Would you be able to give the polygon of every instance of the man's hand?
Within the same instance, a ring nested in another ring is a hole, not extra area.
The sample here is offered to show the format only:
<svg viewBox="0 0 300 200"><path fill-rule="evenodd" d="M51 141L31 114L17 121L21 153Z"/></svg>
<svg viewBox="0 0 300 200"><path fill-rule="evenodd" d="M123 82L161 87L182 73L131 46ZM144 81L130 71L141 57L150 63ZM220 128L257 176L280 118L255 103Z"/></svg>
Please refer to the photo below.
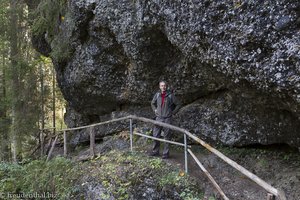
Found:
<svg viewBox="0 0 300 200"><path fill-rule="evenodd" d="M155 114L157 114L157 109L155 109Z"/></svg>

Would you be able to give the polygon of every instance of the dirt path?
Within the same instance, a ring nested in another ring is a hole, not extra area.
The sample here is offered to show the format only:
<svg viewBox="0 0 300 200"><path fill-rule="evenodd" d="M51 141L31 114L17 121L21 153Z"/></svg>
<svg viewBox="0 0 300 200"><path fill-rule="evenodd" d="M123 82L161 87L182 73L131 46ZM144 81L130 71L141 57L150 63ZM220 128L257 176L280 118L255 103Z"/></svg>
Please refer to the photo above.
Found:
<svg viewBox="0 0 300 200"><path fill-rule="evenodd" d="M244 200L253 200L266 199L267 192L242 174L233 168L229 166L224 162L217 157L209 153L197 152L195 154L200 161L209 172L214 178L229 199ZM188 158L188 171L190 176L195 177L199 184L205 185L205 196L211 196L213 195L219 198L220 196L209 180L196 163L190 155ZM173 151L172 158L168 161L175 164L179 163L183 170L184 168L184 157L183 152Z"/></svg>
<svg viewBox="0 0 300 200"><path fill-rule="evenodd" d="M273 146L261 146L240 148L228 147L218 147L219 150L232 159L268 183L276 188L284 191L288 200L300 200L300 156L299 152L286 146L278 145ZM266 191L254 182L227 164L222 160L210 152L204 149L200 146L193 146L192 149L195 155L214 178L228 197L233 200L263 200L267 199L267 191ZM189 175L195 178L199 184L199 187L204 187L206 197L213 196L220 198L220 196L211 183L195 162L190 155L188 158L188 167ZM170 159L165 161L180 166L183 171L184 169L184 155L183 148L173 146ZM145 152L152 148L148 141L148 144L139 149Z"/></svg>
<svg viewBox="0 0 300 200"><path fill-rule="evenodd" d="M205 151L196 151L195 154L200 161L204 166L210 173L228 197L233 200L258 200L267 198L267 192L255 183L250 180L242 174L236 170L229 166L217 157L210 153ZM204 196L207 198L214 195L217 199L221 199L220 196L209 180L196 163L190 155L188 158L188 172L190 176L196 179L200 186L205 188L205 192ZM184 153L182 149L181 150L176 148L171 150L171 154L170 158L165 160L165 161L178 166L184 171ZM150 151L144 149L149 149L152 147L150 145L142 148L135 149L142 151ZM197 150L201 147L196 147Z"/></svg>

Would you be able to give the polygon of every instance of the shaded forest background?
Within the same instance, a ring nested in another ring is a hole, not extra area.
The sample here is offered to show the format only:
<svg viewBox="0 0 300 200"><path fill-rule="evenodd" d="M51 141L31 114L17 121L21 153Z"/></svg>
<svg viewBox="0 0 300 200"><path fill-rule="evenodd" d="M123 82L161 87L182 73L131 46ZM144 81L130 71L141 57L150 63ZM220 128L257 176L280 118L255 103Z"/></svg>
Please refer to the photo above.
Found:
<svg viewBox="0 0 300 200"><path fill-rule="evenodd" d="M55 72L50 58L44 57L34 50L31 43L32 31L36 13L29 11L27 6L24 1L10 0L1 0L0 11L0 22L1 26L0 31L0 124L0 161L12 161L16 162L34 155L45 154L46 149L40 149L39 146L45 139L55 132L54 128L59 129L64 127L63 119L65 103L55 81ZM41 130L45 130L42 134Z"/></svg>

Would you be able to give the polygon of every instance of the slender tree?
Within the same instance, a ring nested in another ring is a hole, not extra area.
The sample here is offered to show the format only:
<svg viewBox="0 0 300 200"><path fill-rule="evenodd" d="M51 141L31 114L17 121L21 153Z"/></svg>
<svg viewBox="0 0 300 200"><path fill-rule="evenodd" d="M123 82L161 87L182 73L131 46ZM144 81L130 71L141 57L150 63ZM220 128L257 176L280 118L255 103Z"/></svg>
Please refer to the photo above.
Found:
<svg viewBox="0 0 300 200"><path fill-rule="evenodd" d="M17 120L17 110L18 108L17 103L19 87L18 78L18 73L17 62L19 50L18 52L17 36L18 38L17 31L17 1L15 0L10 0L10 39L9 37L10 45L10 55L12 78L12 82L11 86L12 92L12 100L13 98L12 107L12 154L13 158L12 158L14 162L17 162L17 139L18 127L16 122Z"/></svg>
<svg viewBox="0 0 300 200"><path fill-rule="evenodd" d="M53 67L52 70L52 106L53 114L52 118L53 124L53 135L55 135L56 131L56 86L55 88L56 83L55 78L56 80L55 71Z"/></svg>
<svg viewBox="0 0 300 200"><path fill-rule="evenodd" d="M1 26L0 35L0 44L1 62L2 60L0 67L0 142L0 151L1 149L0 156L0 161L2 160L6 161L9 160L9 146L8 139L9 127L10 121L8 115L8 103L9 101L7 93L7 78L6 73L8 48L7 37L7 25L8 27L7 13L9 5L9 1L7 0L2 0L0 4L0 22Z"/></svg>
<svg viewBox="0 0 300 200"><path fill-rule="evenodd" d="M8 113L6 87L6 74L5 70L6 64L5 60L5 55L3 52L2 59L2 64L1 68L2 72L0 78L1 81L0 86L0 133L1 144L0 160L7 161L9 160L9 146L7 142L8 140L8 136L9 128L8 130L9 124L9 120L7 114Z"/></svg>
<svg viewBox="0 0 300 200"><path fill-rule="evenodd" d="M44 100L44 74L43 67L42 63L38 66L40 66L40 88L41 94L41 121L40 138L40 146L41 156L45 155L44 154L44 136L45 122L44 105L45 105Z"/></svg>
<svg viewBox="0 0 300 200"><path fill-rule="evenodd" d="M30 39L30 34L31 25L28 14L28 8L22 1L12 0L0 0L0 22L2 26L0 30L0 160L11 160L15 162L37 151L36 148L47 141L42 141L47 135L40 135L39 129L45 130L48 127L58 127L56 123L62 121L62 114L55 110L63 110L64 102L60 92L57 90L53 66L49 58L42 57L33 50ZM45 149L41 148L40 155L46 154ZM56 120L56 118L61 118L61 120Z"/></svg>

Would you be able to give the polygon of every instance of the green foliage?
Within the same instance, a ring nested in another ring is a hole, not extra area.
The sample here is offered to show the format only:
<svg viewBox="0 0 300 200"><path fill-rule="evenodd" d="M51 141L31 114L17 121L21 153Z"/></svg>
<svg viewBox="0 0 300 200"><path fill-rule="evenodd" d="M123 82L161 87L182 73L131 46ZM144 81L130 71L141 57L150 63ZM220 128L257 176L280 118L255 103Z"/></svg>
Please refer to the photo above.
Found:
<svg viewBox="0 0 300 200"><path fill-rule="evenodd" d="M16 193L21 184L20 185L19 179L22 175L23 173L23 169L20 165L14 164L1 163L0 166L0 192L5 192Z"/></svg>
<svg viewBox="0 0 300 200"><path fill-rule="evenodd" d="M153 160L152 158L149 162L149 167L152 169L159 169L163 167L164 165L164 164L161 159L155 158Z"/></svg>
<svg viewBox="0 0 300 200"><path fill-rule="evenodd" d="M45 34L45 30L48 36L55 34L60 22L63 21L63 16L67 1L59 0L43 0L34 15L34 18L37 23L34 27L30 27L28 12L30 11L24 1L16 2L18 1L1 0L0 5L0 22L1 26L0 35L0 56L1 54L0 68L0 160L10 160L9 147L12 143L16 144L16 157L20 159L32 156L33 151L39 143L38 130L41 126L42 106L41 96L43 96L43 105L44 105L46 128L53 126L51 122L53 108L52 107L52 71L53 65L40 58L31 46L30 33L31 28L35 29L35 34L41 33ZM62 108L64 105L64 101L60 99L62 93L56 92L56 104L63 105L55 110L58 118L62 119ZM56 42L61 46L56 46L56 55L63 57L66 56L63 52L68 52L59 47L64 46L68 49L68 45L60 41ZM44 24L40 24L42 18L47 19ZM62 127L62 122L56 125L56 127ZM41 88L41 80L43 80L43 91ZM16 19L12 21L12 13ZM37 24L42 25L39 29ZM58 90L57 84L56 89Z"/></svg>
<svg viewBox="0 0 300 200"><path fill-rule="evenodd" d="M32 28L32 31L34 35L38 35L42 34L47 33L49 38L53 38L56 33L57 35L57 32L59 24L63 18L65 12L67 1L68 0L42 0L33 14L34 16L34 20Z"/></svg>
<svg viewBox="0 0 300 200"><path fill-rule="evenodd" d="M9 1L7 0L1 0L0 5L0 21L1 27L0 31L0 43L2 43L1 39L2 39L1 37L6 36L7 36L6 30L8 29L8 22L7 17L9 5ZM3 49L1 48L0 48L1 50Z"/></svg>
<svg viewBox="0 0 300 200"><path fill-rule="evenodd" d="M184 191L180 193L180 197L185 200L200 200L204 199L203 196L205 195L201 194L195 194L194 191L193 191L188 188L187 188L183 190ZM208 199L211 200L215 200L213 199Z"/></svg>
<svg viewBox="0 0 300 200"><path fill-rule="evenodd" d="M52 58L53 58L57 61L62 62L70 58L73 53L73 49L69 41L61 37L58 37L53 40L53 46L52 50L50 54Z"/></svg>
<svg viewBox="0 0 300 200"><path fill-rule="evenodd" d="M266 159L262 158L258 161L258 163L261 167L266 168L268 165L268 161Z"/></svg>
<svg viewBox="0 0 300 200"><path fill-rule="evenodd" d="M58 157L48 162L41 160L36 160L29 163L23 166L15 164L8 164L4 163L0 164L0 192L5 194L9 193L40 194L47 193L55 195L57 197L54 199L65 199L69 197L74 190L73 185L78 176L76 166L69 160L65 159L61 157Z"/></svg>
<svg viewBox="0 0 300 200"><path fill-rule="evenodd" d="M289 160L290 160L291 155L289 154L285 154L287 155L284 155L283 159L288 161Z"/></svg>
<svg viewBox="0 0 300 200"><path fill-rule="evenodd" d="M194 183L182 172L179 173L175 171L172 172L166 173L165 175L160 178L159 183L160 187L170 186L175 187L182 191L180 194L180 197L187 200L198 200L202 199L203 195L203 194L198 193L193 186L197 184Z"/></svg>
<svg viewBox="0 0 300 200"><path fill-rule="evenodd" d="M65 17L71 19L68 17L69 13L67 13L67 0L42 0L34 12L34 19L32 27L32 33L35 35L40 35L47 34L46 38L49 44L51 44L52 49L50 55L54 59L59 62L63 62L69 58L72 54L74 50L73 49L69 40L69 38L65 38L66 34L63 32L59 33L61 28L60 27L62 22L65 21ZM70 28L75 25L73 23L70 19L67 26Z"/></svg>
<svg viewBox="0 0 300 200"><path fill-rule="evenodd" d="M158 189L162 189L167 185L177 188L183 199L200 199L203 195L198 193L198 188L194 187L196 184L187 176L183 173L179 173L180 170L163 161L159 158L148 157L143 154L135 152L133 153L127 152L111 151L110 153L98 157L91 161L96 166L102 166L98 169L100 173L90 173L91 176L95 176L96 179L101 181L102 185L107 189L107 193L103 194L103 199L109 199L113 195L117 199L130 199L136 188L143 184L145 179L152 179L157 185ZM91 164L85 162L86 168Z"/></svg>
<svg viewBox="0 0 300 200"><path fill-rule="evenodd" d="M187 180L185 176L180 176L179 173L175 172L171 172L167 174L162 177L161 176L160 183L159 181L160 186L169 185L173 185L177 186L181 185L186 186L188 185Z"/></svg>

